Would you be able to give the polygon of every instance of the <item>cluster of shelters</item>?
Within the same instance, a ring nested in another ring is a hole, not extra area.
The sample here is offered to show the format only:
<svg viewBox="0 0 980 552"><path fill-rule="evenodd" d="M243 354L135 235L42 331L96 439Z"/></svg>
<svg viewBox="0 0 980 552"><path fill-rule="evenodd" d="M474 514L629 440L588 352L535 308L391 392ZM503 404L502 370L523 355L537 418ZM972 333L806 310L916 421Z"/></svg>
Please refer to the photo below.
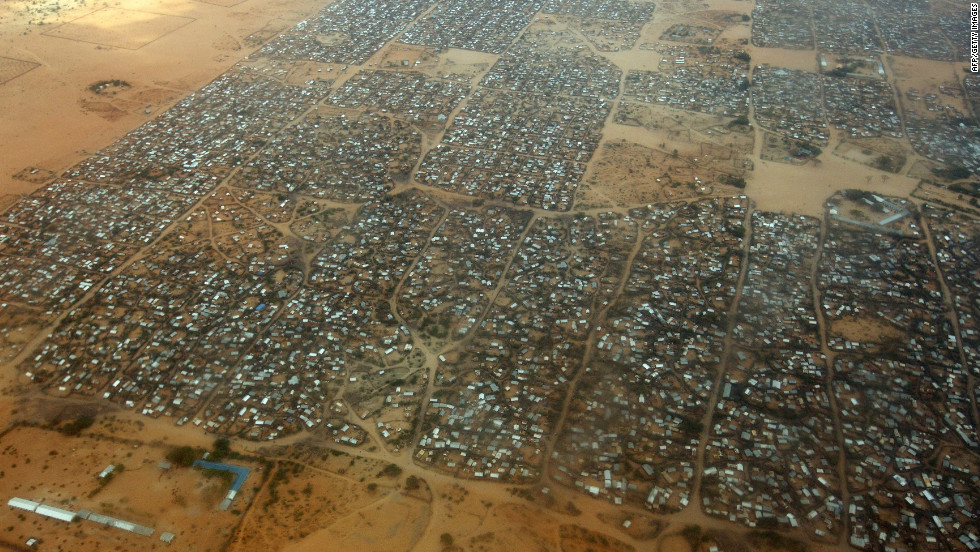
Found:
<svg viewBox="0 0 980 552"><path fill-rule="evenodd" d="M926 157L945 164L964 167L973 172L980 171L980 143L977 138L980 128L973 120L957 115L943 115L936 117L906 109L906 128L913 147L917 152Z"/></svg>
<svg viewBox="0 0 980 552"><path fill-rule="evenodd" d="M422 334L439 339L463 337L472 329L488 306L521 237L530 220L530 213L489 206L485 211L451 210L424 252L402 285L398 298L398 309L402 318L413 322Z"/></svg>
<svg viewBox="0 0 980 552"><path fill-rule="evenodd" d="M595 354L580 384L582 398L571 403L566 428L555 447L553 477L558 481L617 503L630 502L660 512L672 512L686 507L692 494L701 429L714 374L721 364L729 310L732 306L741 262L741 229L750 201L743 197L702 200L689 204L653 205L629 212L638 227L638 249L623 288L603 320L597 322Z"/></svg>
<svg viewBox="0 0 980 552"><path fill-rule="evenodd" d="M815 91L821 89L821 77L809 72L761 65L756 67L753 72L752 102L756 121L762 127L795 139L808 141L821 145L826 145L828 136L822 103L811 101Z"/></svg>
<svg viewBox="0 0 980 552"><path fill-rule="evenodd" d="M969 33L966 19L955 9L944 6L939 2L928 2L906 3L899 0L873 0L870 4L880 32L888 51L895 54L944 61L967 60L965 46Z"/></svg>
<svg viewBox="0 0 980 552"><path fill-rule="evenodd" d="M840 1L822 0L793 0L789 2L770 0L763 0L756 3L753 13L752 40L754 45L774 48L811 49L815 47L827 51L857 53L881 52L885 50L898 55L948 61L967 59L966 45L969 34L966 19L952 7L938 2L919 2L911 4L896 0L875 0L866 4L855 0Z"/></svg>
<svg viewBox="0 0 980 552"><path fill-rule="evenodd" d="M542 8L543 12L583 18L625 21L636 21L645 22L650 20L655 8L654 2L644 1L616 0L546 0Z"/></svg>
<svg viewBox="0 0 980 552"><path fill-rule="evenodd" d="M963 84L966 101L970 106L975 117L976 116L980 116L980 75L968 75L964 77Z"/></svg>
<svg viewBox="0 0 980 552"><path fill-rule="evenodd" d="M809 349L819 348L818 325L811 288L810 271L817 251L820 228L820 219L802 216L760 212L752 213L752 240L746 277L743 286L737 321L733 335L748 347L769 349L790 347Z"/></svg>
<svg viewBox="0 0 980 552"><path fill-rule="evenodd" d="M916 361L945 364L957 356L955 341L947 339L950 324L943 302L937 272L917 224L910 221L905 235L873 229L878 225L859 226L848 220L831 216L817 282L825 318L829 325L828 337L830 346L838 351L881 351L884 346ZM846 329L853 320L875 325L858 340ZM847 207L855 201L838 197L830 199L834 209L847 213L857 210ZM912 211L913 206L901 200L888 200ZM895 330L886 330L891 325Z"/></svg>
<svg viewBox="0 0 980 552"><path fill-rule="evenodd" d="M617 51L631 49L636 43L644 26L651 20L655 6L654 2L643 1L637 2L626 0L547 0L541 9L543 13L553 14L562 22L567 24L592 43L598 51Z"/></svg>
<svg viewBox="0 0 980 552"><path fill-rule="evenodd" d="M584 173L585 165L598 145L601 127L611 108L609 102L599 99L554 95L531 95L482 88L474 94L447 131L441 144L427 154L416 177L422 183L476 196L506 200L518 204L554 210L567 210L571 208L574 193Z"/></svg>
<svg viewBox="0 0 980 552"><path fill-rule="evenodd" d="M710 45L719 37L722 32L721 28L681 23L676 23L665 30L661 35L659 39L662 41L678 42L692 44Z"/></svg>
<svg viewBox="0 0 980 552"><path fill-rule="evenodd" d="M272 192L284 196L293 192L339 202L363 202L378 199L394 186L393 177L405 177L410 174L420 154L422 135L407 122L371 113L365 113L352 116L340 115L309 116L279 133L262 152L246 164L232 179L232 184L247 189Z"/></svg>
<svg viewBox="0 0 980 552"><path fill-rule="evenodd" d="M361 71L330 96L327 103L341 108L378 110L384 113L392 113L400 117L419 122L428 128L443 126L453 111L470 93L471 89L467 82L455 79L456 75L448 75L444 78L432 78L417 72L372 71Z"/></svg>
<svg viewBox="0 0 980 552"><path fill-rule="evenodd" d="M772 48L799 49L813 49L815 44L811 19L811 13L810 2L803 0L760 0L755 3L752 13L752 43L756 46Z"/></svg>
<svg viewBox="0 0 980 552"><path fill-rule="evenodd" d="M323 95L314 88L287 86L254 69L241 64L158 117L69 170L55 182L20 201L5 213L0 238L0 251L7 276L0 286L0 299L19 302L36 311L42 320L68 308L142 247L152 242L197 200L210 192L221 176L244 157L257 151L258 144Z"/></svg>
<svg viewBox="0 0 980 552"><path fill-rule="evenodd" d="M926 205L923 209L923 215L931 233L936 250L936 259L952 298L957 322L956 335L948 336L948 339L957 338L960 344L966 366L980 367L980 305L975 300L979 284L973 267L980 266L980 221L962 213ZM972 368L973 375L980 375L980 368Z"/></svg>
<svg viewBox="0 0 980 552"><path fill-rule="evenodd" d="M607 60L591 52L570 31L532 30L527 32L503 54L481 81L482 87L514 91L524 94L576 96L613 99L619 95L619 85L622 71Z"/></svg>
<svg viewBox="0 0 980 552"><path fill-rule="evenodd" d="M458 192L552 210L568 210L587 163L599 142L600 130L612 106L602 96L617 95L620 72L606 61L574 47L574 38L568 33L533 32L509 48L488 73L480 86L454 120L439 145L427 154L416 176L420 182ZM570 86L565 82L569 77L582 86Z"/></svg>
<svg viewBox="0 0 980 552"><path fill-rule="evenodd" d="M362 64L394 37L401 32L432 5L433 0L355 0L330 4L317 15L298 24L292 29L280 35L260 49L257 54L266 58L291 61L308 60L323 63Z"/></svg>
<svg viewBox="0 0 980 552"><path fill-rule="evenodd" d="M54 393L93 395L220 433L267 440L305 429L353 447L370 439L395 449L411 445L417 463L464 477L530 482L544 475L590 495L668 513L688 506L700 475L700 506L709 514L755 526L800 527L818 538L847 534L857 547L976 546L977 482L975 400L980 337L975 220L927 210L941 273L934 264L911 205L870 195L832 203L825 246L813 218L755 212L745 195L554 218L483 201L451 209L421 190L389 195L394 182L408 178L423 149L421 132L440 128L471 93L468 81L392 71L365 71L333 91L330 79L284 85L294 60L361 64L404 29L404 41L503 53L415 174L420 185L545 209L568 210L619 89L622 73L567 32L522 31L540 7L567 20L597 18L639 30L654 4L613 0L453 0L440 3L355 0L332 5L259 51L276 62L241 65L8 211L0 222L0 253L6 270L0 296L56 317L89 291L91 300L71 311L22 368ZM825 143L827 118L856 136L901 135L890 87L881 81L826 77L763 66L755 70L755 114L761 126L805 142ZM746 115L746 58L731 50L663 48L661 72L628 74L627 97L729 115ZM839 38L873 49L866 9L852 1L833 6L763 1L757 9L756 41L839 48ZM79 514L44 506L42 512L73 519ZM126 523L90 513L86 518L119 526ZM941 274L951 292L952 309L943 300ZM877 220L857 220L851 211L877 213ZM432 382L424 360L438 357ZM806 101L822 90L827 103ZM855 338L854 326L876 330ZM699 444L706 461L699 475Z"/></svg>
<svg viewBox="0 0 980 552"><path fill-rule="evenodd" d="M824 379L826 375L826 360L820 351L761 346L757 351L738 349L732 364L726 372L706 448L702 501L706 513L755 527L777 526L802 529L815 538L833 540L840 531L843 506L842 487L838 470L839 451L832 417L833 407Z"/></svg>
<svg viewBox="0 0 980 552"><path fill-rule="evenodd" d="M901 119L896 106L891 85L885 81L851 77L839 78L830 77L823 80L823 92L828 120L837 128L846 131L850 137L870 137L887 136L901 139L904 135Z"/></svg>
<svg viewBox="0 0 980 552"><path fill-rule="evenodd" d="M721 383L720 397L706 450L703 503L706 513L757 527L774 523L787 527L802 527L817 538L836 534L840 521L841 491L836 472L832 409L827 390L820 382L826 377L826 360L820 350L817 319L811 290L810 271L817 253L820 221L807 217L775 213L753 212L748 264L733 334L740 344Z"/></svg>
<svg viewBox="0 0 980 552"><path fill-rule="evenodd" d="M963 448L962 437L975 448L975 433L964 433L959 423L969 419L970 402L966 376L960 368L872 357L839 356L835 367L834 388L840 409L850 495L850 543L858 548L875 549L913 545L925 549L959 540L972 549L977 547L976 526L971 519L980 503L977 488L980 477L976 472L977 463Z"/></svg>
<svg viewBox="0 0 980 552"><path fill-rule="evenodd" d="M517 480L532 480L540 476L547 436L554 434L570 378L583 367L583 357L595 309L604 309L611 301L635 237L635 225L627 216L606 212L597 218L583 215L570 219L539 218L533 222L504 277L506 282L475 330L452 356L445 355L439 365L416 454L417 461L465 477Z"/></svg>
<svg viewBox="0 0 980 552"><path fill-rule="evenodd" d="M733 50L703 49L673 46L660 46L656 51L661 56L658 71L629 71L623 96L643 102L663 104L669 107L691 111L719 114L732 117L747 114L749 98L748 87L748 62L735 56L740 53Z"/></svg>
<svg viewBox="0 0 980 552"><path fill-rule="evenodd" d="M404 43L447 48L458 48L496 54L503 52L529 23L534 15L539 11L545 0L449 0L438 3L432 10L403 33L400 39Z"/></svg>
<svg viewBox="0 0 980 552"><path fill-rule="evenodd" d="M812 3L812 22L815 41L818 49L825 51L859 53L882 52L882 45L875 26L875 21L869 8L865 3L858 0L817 0Z"/></svg>

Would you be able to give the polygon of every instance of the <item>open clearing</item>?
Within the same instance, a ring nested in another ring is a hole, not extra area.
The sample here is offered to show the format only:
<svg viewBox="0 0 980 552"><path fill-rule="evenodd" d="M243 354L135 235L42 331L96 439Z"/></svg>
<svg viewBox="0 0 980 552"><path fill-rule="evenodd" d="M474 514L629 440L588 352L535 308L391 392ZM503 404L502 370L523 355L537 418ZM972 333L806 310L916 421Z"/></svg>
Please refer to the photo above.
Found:
<svg viewBox="0 0 980 552"><path fill-rule="evenodd" d="M74 20L48 32L44 35L78 41L133 50L138 49L194 21L192 18L138 11L113 8L105 8Z"/></svg>

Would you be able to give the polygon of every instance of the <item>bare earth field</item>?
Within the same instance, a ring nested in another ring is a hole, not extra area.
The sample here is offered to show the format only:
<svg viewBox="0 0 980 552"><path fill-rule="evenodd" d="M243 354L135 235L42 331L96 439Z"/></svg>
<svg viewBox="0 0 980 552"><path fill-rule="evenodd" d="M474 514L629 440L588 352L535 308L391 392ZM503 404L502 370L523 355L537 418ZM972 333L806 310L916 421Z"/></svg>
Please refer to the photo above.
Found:
<svg viewBox="0 0 980 552"><path fill-rule="evenodd" d="M46 182L14 177L26 168L37 168L54 176L81 159L107 145L213 79L259 46L248 39L254 33L266 40L324 6L323 0L288 0L229 2L201 2L193 0L124 0L95 6L53 1L32 4L30 13L26 10L27 2L0 3L0 109L5 121L0 127L0 194L27 194ZM132 86L109 101L88 89L95 82L114 79L125 81ZM44 12L44 25L28 24Z"/></svg>
<svg viewBox="0 0 980 552"><path fill-rule="evenodd" d="M168 446L142 445L138 442L105 434L126 434L110 419L102 418L99 423L102 427L86 435L71 438L53 430L23 426L14 428L0 438L0 456L4 467L0 475L0 490L6 498L15 496L74 511L83 509L153 528L154 535L144 536L82 520L70 524L31 513L4 507L0 511L0 523L6 528L2 537L6 542L22 543L33 536L42 539L43 549L54 550L165 550L171 547L158 539L162 532L176 533L175 544L187 550L221 550L230 536L239 514L219 511L218 504L226 491L221 479L206 477L197 470L173 468L165 470L156 465L165 459ZM110 464L117 465L117 472L110 482L101 483L97 475ZM259 481L262 475L256 471L252 481Z"/></svg>

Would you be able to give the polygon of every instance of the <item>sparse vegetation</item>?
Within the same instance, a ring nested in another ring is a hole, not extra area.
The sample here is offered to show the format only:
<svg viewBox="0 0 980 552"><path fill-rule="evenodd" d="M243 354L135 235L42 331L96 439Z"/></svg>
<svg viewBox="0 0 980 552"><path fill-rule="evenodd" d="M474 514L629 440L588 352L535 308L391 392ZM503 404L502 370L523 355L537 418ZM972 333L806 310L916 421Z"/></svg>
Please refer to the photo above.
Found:
<svg viewBox="0 0 980 552"><path fill-rule="evenodd" d="M101 95L106 93L109 88L118 88L123 89L130 88L131 84L126 81L118 79L114 79L110 80L102 80L92 84L88 87L91 92Z"/></svg>
<svg viewBox="0 0 980 552"><path fill-rule="evenodd" d="M379 476L394 477L398 477L402 472L402 468L395 464L388 464L383 468L379 474Z"/></svg>
<svg viewBox="0 0 980 552"><path fill-rule="evenodd" d="M738 116L728 123L728 127L741 126L749 126L750 122L747 116L743 114Z"/></svg>
<svg viewBox="0 0 980 552"><path fill-rule="evenodd" d="M802 542L796 539L771 530L753 530L748 535L748 541L756 548L766 547L786 552L808 552L808 546Z"/></svg>
<svg viewBox="0 0 980 552"><path fill-rule="evenodd" d="M959 166L950 166L952 167L940 168L936 168L933 172L937 175L948 180L957 180L969 178L972 174L972 171L965 167Z"/></svg>
<svg viewBox="0 0 980 552"><path fill-rule="evenodd" d="M94 417L87 415L81 415L74 420L62 426L60 430L63 434L71 436L76 436L82 433L82 431L90 427L94 424Z"/></svg>

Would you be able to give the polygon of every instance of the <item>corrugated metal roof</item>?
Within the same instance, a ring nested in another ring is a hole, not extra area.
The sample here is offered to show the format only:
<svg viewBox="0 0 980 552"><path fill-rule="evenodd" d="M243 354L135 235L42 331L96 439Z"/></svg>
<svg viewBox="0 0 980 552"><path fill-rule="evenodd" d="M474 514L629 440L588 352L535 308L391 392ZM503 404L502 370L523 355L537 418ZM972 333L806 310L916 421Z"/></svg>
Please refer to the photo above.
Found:
<svg viewBox="0 0 980 552"><path fill-rule="evenodd" d="M90 521L119 529L147 536L153 535L154 529L147 527L123 520L100 514L92 513L86 518Z"/></svg>
<svg viewBox="0 0 980 552"><path fill-rule="evenodd" d="M74 521L77 516L76 512L42 504L36 508L35 512L42 515L68 522Z"/></svg>
<svg viewBox="0 0 980 552"><path fill-rule="evenodd" d="M36 502L21 498L17 497L13 497L8 501L8 505L15 508L31 511L33 512L40 504Z"/></svg>

